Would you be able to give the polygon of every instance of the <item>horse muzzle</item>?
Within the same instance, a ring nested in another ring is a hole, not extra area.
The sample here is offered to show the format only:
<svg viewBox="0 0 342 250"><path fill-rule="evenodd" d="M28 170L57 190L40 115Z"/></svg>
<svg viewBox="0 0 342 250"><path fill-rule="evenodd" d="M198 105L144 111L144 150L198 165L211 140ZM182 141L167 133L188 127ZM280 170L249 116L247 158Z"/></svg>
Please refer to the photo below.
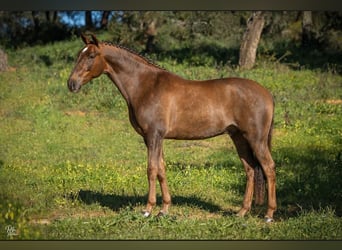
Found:
<svg viewBox="0 0 342 250"><path fill-rule="evenodd" d="M71 92L75 93L79 92L79 91L81 88L81 84L77 81L73 79L69 79L67 83L68 87Z"/></svg>

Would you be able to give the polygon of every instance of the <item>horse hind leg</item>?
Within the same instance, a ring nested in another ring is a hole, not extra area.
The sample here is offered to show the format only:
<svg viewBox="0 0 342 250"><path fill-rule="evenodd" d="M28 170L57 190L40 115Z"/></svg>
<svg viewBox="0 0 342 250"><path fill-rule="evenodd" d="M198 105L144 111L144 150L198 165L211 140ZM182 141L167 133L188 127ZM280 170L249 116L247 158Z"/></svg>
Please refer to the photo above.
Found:
<svg viewBox="0 0 342 250"><path fill-rule="evenodd" d="M251 146L257 159L261 166L262 166L263 172L267 180L268 194L268 208L267 212L265 216L267 222L269 222L273 220L273 214L276 209L277 205L276 204L276 185L275 164L272 158L269 146L267 139L263 140L260 144L253 143Z"/></svg>
<svg viewBox="0 0 342 250"><path fill-rule="evenodd" d="M244 216L251 208L253 198L253 194L255 186L254 185L255 173L255 169L257 165L257 162L253 154L253 152L247 140L243 136L241 132L237 130L229 133L233 141L241 161L244 167L246 174L246 185L244 197L242 207L236 216Z"/></svg>
<svg viewBox="0 0 342 250"><path fill-rule="evenodd" d="M161 156L160 159L160 161L157 176L160 186L162 194L163 204L162 203L162 208L159 213L158 216L162 216L168 213L168 210L171 204L171 198L168 187L166 175L166 171L164 158L163 151Z"/></svg>

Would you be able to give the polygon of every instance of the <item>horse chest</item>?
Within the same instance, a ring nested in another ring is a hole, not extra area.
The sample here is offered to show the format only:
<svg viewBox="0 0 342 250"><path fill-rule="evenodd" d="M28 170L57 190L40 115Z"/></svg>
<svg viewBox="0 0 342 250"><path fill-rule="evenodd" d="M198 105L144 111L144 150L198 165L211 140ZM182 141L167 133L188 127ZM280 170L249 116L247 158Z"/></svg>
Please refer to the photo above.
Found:
<svg viewBox="0 0 342 250"><path fill-rule="evenodd" d="M142 105L138 107L133 107L132 105L129 109L129 117L131 124L136 131L138 133L143 136L145 135L150 131L152 131L156 129L163 130L164 130L165 124L165 117L161 111L161 110L155 107L155 106L146 105Z"/></svg>

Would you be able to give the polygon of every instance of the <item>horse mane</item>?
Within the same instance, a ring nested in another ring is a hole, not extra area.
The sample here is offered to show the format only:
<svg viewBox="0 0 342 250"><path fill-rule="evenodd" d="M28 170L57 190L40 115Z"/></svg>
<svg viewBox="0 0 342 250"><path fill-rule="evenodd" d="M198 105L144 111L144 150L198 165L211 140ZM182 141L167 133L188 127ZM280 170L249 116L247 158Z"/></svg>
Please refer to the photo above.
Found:
<svg viewBox="0 0 342 250"><path fill-rule="evenodd" d="M166 70L166 69L157 64L151 59L144 55L132 49L126 47L122 45L113 43L112 42L104 41L103 43L106 45L115 47L121 50L123 50L138 57L143 60L146 64L150 65L162 70Z"/></svg>

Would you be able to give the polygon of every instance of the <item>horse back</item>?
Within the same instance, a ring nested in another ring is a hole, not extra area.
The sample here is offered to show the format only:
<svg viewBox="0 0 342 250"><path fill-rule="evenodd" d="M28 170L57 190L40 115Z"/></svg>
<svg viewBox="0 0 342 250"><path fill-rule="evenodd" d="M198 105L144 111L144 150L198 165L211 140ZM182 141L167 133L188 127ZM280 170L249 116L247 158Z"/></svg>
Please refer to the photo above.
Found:
<svg viewBox="0 0 342 250"><path fill-rule="evenodd" d="M273 99L269 91L256 82L251 80L240 78L227 78L199 81L186 80L174 75L168 75L162 81L158 82L154 89L155 93L154 98L154 114L162 124L161 127L165 128L165 137L176 139L199 139L212 137L221 134L226 133L229 127L234 126L242 130L249 130L249 127L258 126L259 123L270 120L273 115ZM159 108L155 108L157 103Z"/></svg>

